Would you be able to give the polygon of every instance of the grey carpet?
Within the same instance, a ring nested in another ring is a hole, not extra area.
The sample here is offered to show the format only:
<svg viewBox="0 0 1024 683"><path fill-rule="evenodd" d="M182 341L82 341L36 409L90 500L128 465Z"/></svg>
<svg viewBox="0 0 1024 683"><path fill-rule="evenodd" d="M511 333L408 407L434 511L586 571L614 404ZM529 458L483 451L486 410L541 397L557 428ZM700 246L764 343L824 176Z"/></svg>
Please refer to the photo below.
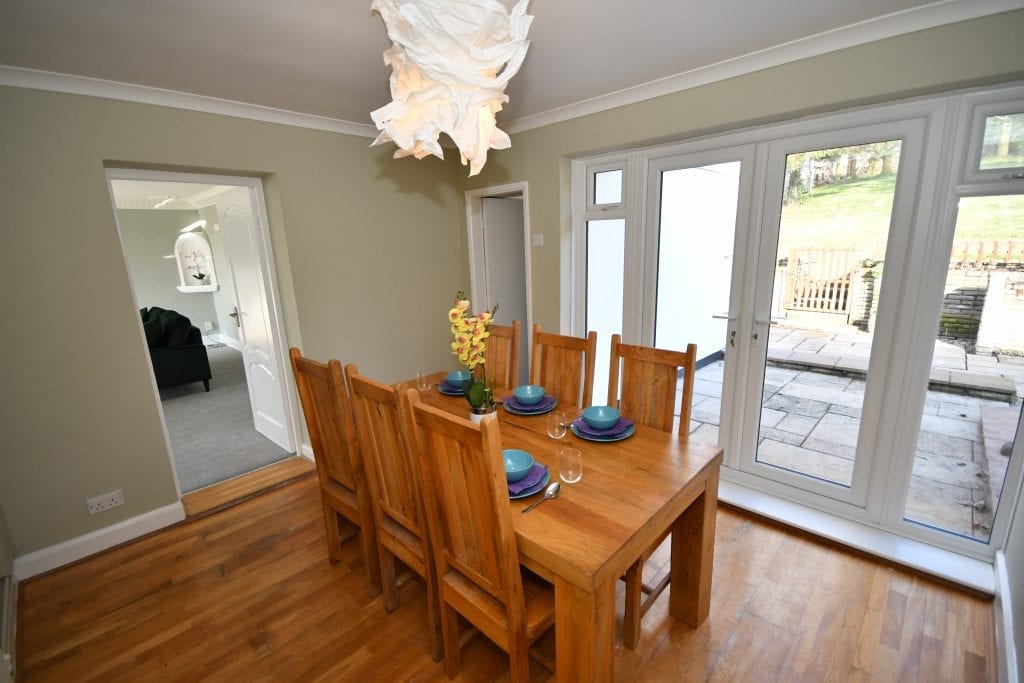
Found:
<svg viewBox="0 0 1024 683"><path fill-rule="evenodd" d="M201 382L161 389L160 394L178 476L183 493L193 491L257 469L293 455L255 431L245 378L241 352L225 346L207 348L212 374L209 393L205 391Z"/></svg>

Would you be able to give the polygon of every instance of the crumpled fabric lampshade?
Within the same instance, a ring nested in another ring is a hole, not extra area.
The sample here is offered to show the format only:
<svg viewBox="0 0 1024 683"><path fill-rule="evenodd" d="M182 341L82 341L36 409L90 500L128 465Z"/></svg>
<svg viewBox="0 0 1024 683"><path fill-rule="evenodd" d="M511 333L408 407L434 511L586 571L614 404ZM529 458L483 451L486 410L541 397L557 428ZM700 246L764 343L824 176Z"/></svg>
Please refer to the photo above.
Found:
<svg viewBox="0 0 1024 683"><path fill-rule="evenodd" d="M486 162L489 149L510 148L509 136L497 127L495 115L509 99L503 90L521 66L529 44L526 36L533 17L525 14L529 0L520 0L510 12L497 0L371 0L371 10L378 12L384 21L393 46L384 52L384 62L392 67L390 82L392 102L372 112L371 116L380 132L372 145L393 141L399 148L394 155L395 159L411 155L419 159L431 154L443 159L443 151L438 139L440 133L446 133L459 148L463 165L469 163L471 176L478 174Z"/></svg>

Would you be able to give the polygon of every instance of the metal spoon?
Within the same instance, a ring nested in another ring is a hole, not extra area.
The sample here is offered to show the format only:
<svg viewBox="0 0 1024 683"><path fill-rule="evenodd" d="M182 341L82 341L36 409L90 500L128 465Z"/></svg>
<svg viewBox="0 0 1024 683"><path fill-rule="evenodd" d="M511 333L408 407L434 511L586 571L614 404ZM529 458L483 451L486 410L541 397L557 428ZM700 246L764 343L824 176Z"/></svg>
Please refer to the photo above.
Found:
<svg viewBox="0 0 1024 683"><path fill-rule="evenodd" d="M559 494L560 488L560 482L554 482L546 488L543 498L535 502L526 508L522 510L523 515L528 512L544 501L555 498Z"/></svg>

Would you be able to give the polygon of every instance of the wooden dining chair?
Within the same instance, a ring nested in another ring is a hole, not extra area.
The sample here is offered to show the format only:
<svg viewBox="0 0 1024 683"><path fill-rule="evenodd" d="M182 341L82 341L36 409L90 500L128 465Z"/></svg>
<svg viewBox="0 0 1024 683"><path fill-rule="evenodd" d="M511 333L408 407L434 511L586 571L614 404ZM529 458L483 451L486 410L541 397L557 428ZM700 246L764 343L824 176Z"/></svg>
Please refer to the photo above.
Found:
<svg viewBox="0 0 1024 683"><path fill-rule="evenodd" d="M591 331L586 338L575 337L543 332L538 324L533 325L530 383L543 386L547 394L554 396L559 402L582 408L591 405L597 340L597 332Z"/></svg>
<svg viewBox="0 0 1024 683"><path fill-rule="evenodd" d="M623 344L619 334L614 334L611 341L610 364L607 405L619 406L622 415L648 427L676 433L682 441L688 438L696 360L696 344L688 344L686 352ZM670 572L666 572L656 583L650 585L643 583L643 570L648 561L668 535L667 531L626 571L625 608L623 623L623 643L629 649L634 649L639 639L642 618L669 584ZM683 379L679 418L674 417L679 376Z"/></svg>
<svg viewBox="0 0 1024 683"><path fill-rule="evenodd" d="M377 596L382 589L372 510L363 467L357 445L352 413L341 364L338 360L332 359L326 365L302 356L299 349L291 348L289 353L316 464L326 527L326 536L330 562L335 563L342 561L342 542L358 534L361 540L370 595ZM343 532L346 522L352 528Z"/></svg>
<svg viewBox="0 0 1024 683"><path fill-rule="evenodd" d="M362 461L365 467L376 529L376 539L382 578L385 610L390 613L399 607L398 581L396 571L396 558L422 578L426 585L427 612L431 655L438 662L442 655L436 578L423 509L418 462L412 457L407 441L408 429L399 406L399 392L394 388L360 375L357 366L350 364L345 367L345 375L350 387Z"/></svg>
<svg viewBox="0 0 1024 683"><path fill-rule="evenodd" d="M415 426L416 449L423 475L425 505L439 585L440 608L446 670L451 679L461 671L461 642L459 614L509 654L511 681L529 681L529 645L554 622L554 595L552 586L521 568L514 532L497 419L486 419L478 425L420 402L418 392L406 389L408 418Z"/></svg>
<svg viewBox="0 0 1024 683"><path fill-rule="evenodd" d="M521 336L521 328L520 321L514 320L509 326L495 325L490 325L486 351L485 376L492 387L512 389L519 385L519 371Z"/></svg>

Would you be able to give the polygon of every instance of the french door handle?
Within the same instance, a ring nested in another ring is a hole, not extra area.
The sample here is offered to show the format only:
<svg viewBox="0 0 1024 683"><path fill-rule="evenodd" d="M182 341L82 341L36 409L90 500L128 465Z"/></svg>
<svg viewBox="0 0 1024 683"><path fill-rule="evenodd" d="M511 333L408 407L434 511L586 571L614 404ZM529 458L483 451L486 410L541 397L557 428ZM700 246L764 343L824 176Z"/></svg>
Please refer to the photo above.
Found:
<svg viewBox="0 0 1024 683"><path fill-rule="evenodd" d="M713 319L717 319L731 321L737 321L737 315L733 314L714 314L711 316Z"/></svg>

